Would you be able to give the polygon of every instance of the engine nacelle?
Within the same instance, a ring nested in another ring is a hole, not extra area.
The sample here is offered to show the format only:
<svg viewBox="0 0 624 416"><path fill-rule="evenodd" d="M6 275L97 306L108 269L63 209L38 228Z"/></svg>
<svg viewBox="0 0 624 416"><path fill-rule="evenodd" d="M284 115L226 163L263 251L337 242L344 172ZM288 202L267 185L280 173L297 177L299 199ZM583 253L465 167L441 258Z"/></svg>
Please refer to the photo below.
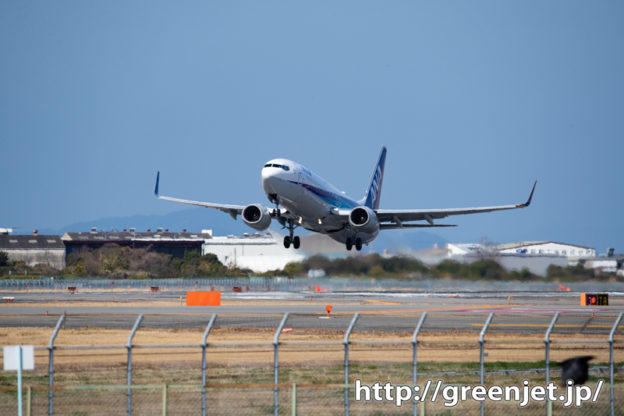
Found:
<svg viewBox="0 0 624 416"><path fill-rule="evenodd" d="M261 205L257 204L252 204L245 207L242 212L242 218L245 224L256 230L261 231L266 230L271 224L271 218L269 214L268 209Z"/></svg>
<svg viewBox="0 0 624 416"><path fill-rule="evenodd" d="M362 232L373 234L377 233L379 229L379 223L375 212L371 209L365 206L360 206L353 209L349 215L349 222L351 226Z"/></svg>

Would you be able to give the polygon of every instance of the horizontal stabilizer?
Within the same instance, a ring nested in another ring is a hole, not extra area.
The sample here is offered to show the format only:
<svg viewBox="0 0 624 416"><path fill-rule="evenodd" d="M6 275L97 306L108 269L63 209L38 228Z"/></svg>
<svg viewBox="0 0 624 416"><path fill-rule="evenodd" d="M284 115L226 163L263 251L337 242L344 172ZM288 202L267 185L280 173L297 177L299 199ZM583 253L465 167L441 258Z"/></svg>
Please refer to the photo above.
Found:
<svg viewBox="0 0 624 416"><path fill-rule="evenodd" d="M443 227L455 227L458 225L446 224L404 224L390 223L388 224L380 224L380 229L389 229L412 228L422 228Z"/></svg>

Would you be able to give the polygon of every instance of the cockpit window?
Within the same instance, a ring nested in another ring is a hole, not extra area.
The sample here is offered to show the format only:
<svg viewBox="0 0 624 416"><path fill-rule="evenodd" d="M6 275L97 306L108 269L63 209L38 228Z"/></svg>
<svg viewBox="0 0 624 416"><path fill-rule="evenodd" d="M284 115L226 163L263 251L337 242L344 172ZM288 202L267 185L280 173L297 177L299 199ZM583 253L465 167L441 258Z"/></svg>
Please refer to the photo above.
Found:
<svg viewBox="0 0 624 416"><path fill-rule="evenodd" d="M265 169L267 167L271 167L280 168L286 171L289 171L290 169L287 165L283 165L277 164L268 163L264 165Z"/></svg>

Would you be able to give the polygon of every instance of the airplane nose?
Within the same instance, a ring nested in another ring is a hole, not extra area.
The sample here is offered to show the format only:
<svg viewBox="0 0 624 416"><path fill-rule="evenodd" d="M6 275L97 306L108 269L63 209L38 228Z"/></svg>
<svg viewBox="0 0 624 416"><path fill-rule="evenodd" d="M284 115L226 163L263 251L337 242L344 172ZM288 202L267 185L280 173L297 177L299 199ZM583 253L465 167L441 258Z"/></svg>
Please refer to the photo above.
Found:
<svg viewBox="0 0 624 416"><path fill-rule="evenodd" d="M275 183L277 180L276 176L277 171L278 170L264 167L262 170L262 187L266 194L275 193Z"/></svg>
<svg viewBox="0 0 624 416"><path fill-rule="evenodd" d="M273 170L267 167L264 167L261 172L262 177L263 181L264 179L269 177L272 176L272 172L270 171Z"/></svg>

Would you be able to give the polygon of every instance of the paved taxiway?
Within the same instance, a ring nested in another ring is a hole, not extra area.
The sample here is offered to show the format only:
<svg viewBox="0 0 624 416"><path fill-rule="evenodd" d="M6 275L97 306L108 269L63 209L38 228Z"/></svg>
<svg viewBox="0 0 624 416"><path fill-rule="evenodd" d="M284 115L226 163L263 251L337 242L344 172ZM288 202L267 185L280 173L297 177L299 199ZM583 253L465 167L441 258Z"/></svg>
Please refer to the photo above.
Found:
<svg viewBox="0 0 624 416"><path fill-rule="evenodd" d="M423 312L429 313L424 330L441 331L479 331L489 314L496 313L491 330L538 333L545 332L555 312L561 313L555 332L608 334L619 312L624 312L624 295L611 293L610 306L590 307L579 306L579 293L563 292L514 292L509 299L507 293L493 292L440 293L342 292L262 292L224 293L221 307L188 307L180 304L180 296L185 296L183 290L152 293L145 291L84 291L73 294L55 291L3 291L0 296L16 297L13 302L0 305L0 327L54 326L60 314L67 314L66 327L130 328L138 315L143 314L145 318L141 327L164 328L204 328L212 314L218 314L217 325L233 327L276 328L284 313L290 313L288 327L342 330L347 328L354 313L360 312L357 330L412 331ZM331 319L323 319L326 305L332 305Z"/></svg>

